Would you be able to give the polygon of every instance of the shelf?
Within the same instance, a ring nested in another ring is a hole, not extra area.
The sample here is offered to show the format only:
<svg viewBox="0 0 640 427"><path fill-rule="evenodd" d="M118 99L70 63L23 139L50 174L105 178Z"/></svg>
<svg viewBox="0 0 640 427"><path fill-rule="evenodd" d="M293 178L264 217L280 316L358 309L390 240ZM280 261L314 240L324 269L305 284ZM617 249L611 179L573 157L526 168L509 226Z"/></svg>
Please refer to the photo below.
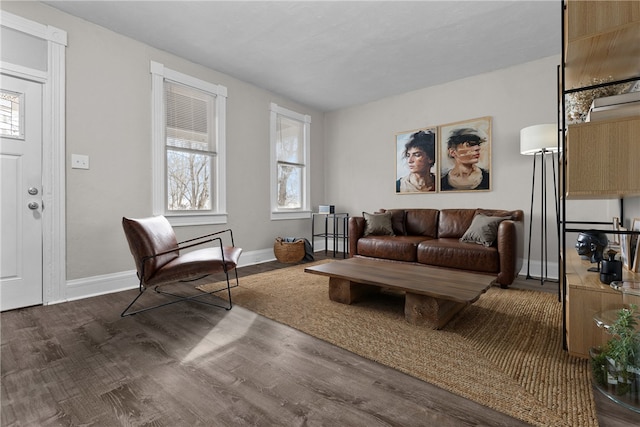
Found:
<svg viewBox="0 0 640 427"><path fill-rule="evenodd" d="M640 1L577 1L567 1L567 8L565 19L567 29L565 37L565 88L570 89L587 86L593 83L593 78L620 80L640 75L640 18Z"/></svg>
<svg viewBox="0 0 640 427"><path fill-rule="evenodd" d="M565 251L566 265L565 277L567 289L566 297L567 311L567 344L570 355L585 358L589 358L589 349L603 345L611 337L602 329L597 327L593 320L597 313L618 309L629 304L635 304L640 306L640 295L626 295L599 281L599 273L587 271L589 267L596 266L587 260L581 259L573 247L567 247ZM640 281L640 274L631 272L627 269L623 269L623 281L630 282Z"/></svg>
<svg viewBox="0 0 640 427"><path fill-rule="evenodd" d="M640 195L640 170L637 166L640 162L640 116L630 117L569 125L567 136L565 161L567 173L566 194L567 199L612 198L619 198Z"/></svg>
<svg viewBox="0 0 640 427"><path fill-rule="evenodd" d="M312 247L312 251L315 251L315 238L317 237L324 238L325 246L325 255L328 251L328 243L329 237L332 241L333 247L333 257L335 257L339 249L338 243L341 239L343 247L343 258L346 258L348 250L348 225L349 213L312 213L312 238L311 243ZM324 221L324 231L316 233L316 217ZM342 226L342 232L339 230Z"/></svg>

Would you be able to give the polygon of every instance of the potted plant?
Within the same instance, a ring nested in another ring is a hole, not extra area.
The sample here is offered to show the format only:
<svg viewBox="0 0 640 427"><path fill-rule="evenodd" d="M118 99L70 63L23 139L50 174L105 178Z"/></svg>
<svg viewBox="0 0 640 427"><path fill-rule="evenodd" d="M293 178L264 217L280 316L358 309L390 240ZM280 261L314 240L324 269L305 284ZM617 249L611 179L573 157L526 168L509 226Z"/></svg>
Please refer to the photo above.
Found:
<svg viewBox="0 0 640 427"><path fill-rule="evenodd" d="M624 308L618 311L616 320L609 326L608 331L613 337L600 349L595 349L591 352L593 373L596 383L619 396L626 395L632 393L631 397L637 398L640 391L640 332L636 328L638 324L637 305L632 305L628 308Z"/></svg>

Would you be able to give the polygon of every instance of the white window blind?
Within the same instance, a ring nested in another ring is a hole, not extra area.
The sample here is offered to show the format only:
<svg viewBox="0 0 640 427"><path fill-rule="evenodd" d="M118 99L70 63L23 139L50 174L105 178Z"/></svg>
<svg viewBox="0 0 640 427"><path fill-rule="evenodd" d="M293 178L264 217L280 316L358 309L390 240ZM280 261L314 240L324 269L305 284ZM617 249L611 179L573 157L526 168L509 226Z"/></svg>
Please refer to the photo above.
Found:
<svg viewBox="0 0 640 427"><path fill-rule="evenodd" d="M224 127L226 100L226 88L203 81L165 68L160 64L151 62L151 70L153 75L154 135L154 148L161 148L154 155L154 213L166 215L174 225L182 225L226 222L225 204L224 159L225 136Z"/></svg>

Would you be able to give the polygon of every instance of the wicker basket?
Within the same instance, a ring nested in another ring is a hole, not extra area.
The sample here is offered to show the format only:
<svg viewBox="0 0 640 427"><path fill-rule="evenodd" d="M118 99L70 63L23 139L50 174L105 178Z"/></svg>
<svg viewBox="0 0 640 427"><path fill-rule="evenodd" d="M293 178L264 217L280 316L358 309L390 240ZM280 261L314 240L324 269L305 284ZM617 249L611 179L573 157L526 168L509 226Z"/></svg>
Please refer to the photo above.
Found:
<svg viewBox="0 0 640 427"><path fill-rule="evenodd" d="M281 237L277 237L275 241L274 246L274 253L277 260L283 263L295 263L300 262L304 258L305 254L305 241L302 239L295 242L285 242Z"/></svg>

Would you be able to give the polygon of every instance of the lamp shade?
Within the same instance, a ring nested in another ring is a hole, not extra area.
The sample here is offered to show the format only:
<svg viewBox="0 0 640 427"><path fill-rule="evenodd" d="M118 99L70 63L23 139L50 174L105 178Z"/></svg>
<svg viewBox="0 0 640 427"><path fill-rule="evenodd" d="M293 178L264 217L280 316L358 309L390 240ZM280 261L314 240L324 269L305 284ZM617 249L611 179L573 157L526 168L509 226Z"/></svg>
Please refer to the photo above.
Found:
<svg viewBox="0 0 640 427"><path fill-rule="evenodd" d="M522 129L520 132L520 150L522 155L533 155L542 152L554 152L558 151L558 128L556 124L542 124L527 127Z"/></svg>

